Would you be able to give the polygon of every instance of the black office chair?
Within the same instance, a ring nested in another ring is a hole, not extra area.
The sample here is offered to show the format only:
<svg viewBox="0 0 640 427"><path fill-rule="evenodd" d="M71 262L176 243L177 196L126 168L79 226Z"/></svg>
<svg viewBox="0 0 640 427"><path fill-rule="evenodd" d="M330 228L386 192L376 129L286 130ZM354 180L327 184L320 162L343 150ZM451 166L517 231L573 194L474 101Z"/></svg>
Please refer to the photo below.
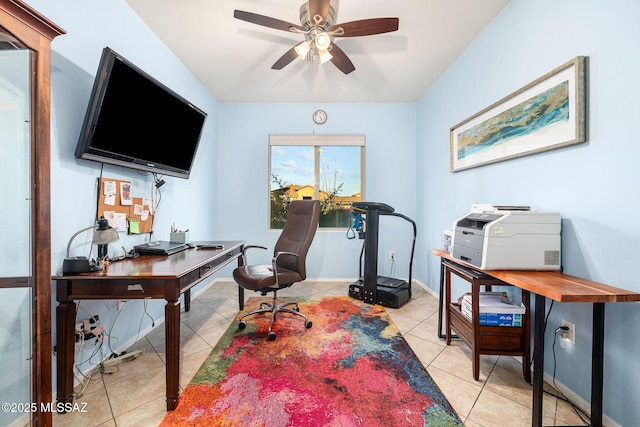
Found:
<svg viewBox="0 0 640 427"><path fill-rule="evenodd" d="M290 203L287 220L274 248L274 253L271 265L246 265L246 250L253 248L267 249L266 247L253 245L245 246L242 254L241 265L233 271L233 277L240 287L260 292L264 296L269 292L273 292L272 302L262 302L259 308L240 317L239 328L243 330L246 326L245 318L258 313L271 313L268 335L268 341L276 340L276 335L272 330L277 314L283 312L298 315L304 319L306 328L312 328L312 322L303 314L299 312L298 304L294 302L279 303L277 297L277 291L291 286L306 279L306 257L318 227L320 211L320 202L316 200L299 200Z"/></svg>

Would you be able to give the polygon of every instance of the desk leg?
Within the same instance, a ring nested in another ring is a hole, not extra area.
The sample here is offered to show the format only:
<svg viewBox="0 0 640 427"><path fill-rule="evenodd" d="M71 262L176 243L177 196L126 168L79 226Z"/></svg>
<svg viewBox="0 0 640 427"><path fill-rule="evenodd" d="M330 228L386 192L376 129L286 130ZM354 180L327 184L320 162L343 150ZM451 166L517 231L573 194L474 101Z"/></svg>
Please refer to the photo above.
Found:
<svg viewBox="0 0 640 427"><path fill-rule="evenodd" d="M475 381L479 381L480 367L480 351L481 347L480 340L481 342L480 333L479 310L480 280L474 278L471 283L472 295L472 311L473 315L472 326L473 340L471 348L473 360L473 377ZM452 298L449 292L449 294L448 298ZM450 285L447 289L450 291Z"/></svg>
<svg viewBox="0 0 640 427"><path fill-rule="evenodd" d="M543 416L542 406L543 402L544 352L544 328L545 306L545 297L537 294L535 296L535 308L533 333L534 337L533 360L533 393L532 424L533 427L541 427L543 422L542 416Z"/></svg>
<svg viewBox="0 0 640 427"><path fill-rule="evenodd" d="M180 301L167 301L165 308L165 329L166 351L167 364L166 365L166 403L168 411L174 410L177 405L179 390L180 345Z"/></svg>
<svg viewBox="0 0 640 427"><path fill-rule="evenodd" d="M445 296L444 293L444 264L441 258L440 266L440 270L439 293L439 298L438 321L438 335L439 339L445 339L447 335L442 332L443 314L443 308Z"/></svg>
<svg viewBox="0 0 640 427"><path fill-rule="evenodd" d="M191 301L191 289L188 289L183 293L184 299L185 312L186 312L190 311Z"/></svg>
<svg viewBox="0 0 640 427"><path fill-rule="evenodd" d="M523 326L525 329L524 339L526 344L526 348L522 357L523 376L525 380L530 385L532 381L530 362L531 364L531 352L530 348L531 332L532 326L531 328L530 311L531 313L530 306L531 301L530 298L530 292L522 289L522 300L525 307L526 313L525 322Z"/></svg>
<svg viewBox="0 0 640 427"><path fill-rule="evenodd" d="M73 365L74 361L75 329L76 305L72 300L59 303L56 309L57 345L57 399L58 403L69 403L73 401Z"/></svg>
<svg viewBox="0 0 640 427"><path fill-rule="evenodd" d="M451 271L445 267L445 289L444 293L445 297L444 301L445 309L445 341L447 345L450 345L453 337L451 326L451 315L450 311L451 291Z"/></svg>
<svg viewBox="0 0 640 427"><path fill-rule="evenodd" d="M591 426L596 427L602 427L603 399L603 376L604 354L604 339L605 317L605 303L593 303L593 323L592 346L592 374L591 397Z"/></svg>

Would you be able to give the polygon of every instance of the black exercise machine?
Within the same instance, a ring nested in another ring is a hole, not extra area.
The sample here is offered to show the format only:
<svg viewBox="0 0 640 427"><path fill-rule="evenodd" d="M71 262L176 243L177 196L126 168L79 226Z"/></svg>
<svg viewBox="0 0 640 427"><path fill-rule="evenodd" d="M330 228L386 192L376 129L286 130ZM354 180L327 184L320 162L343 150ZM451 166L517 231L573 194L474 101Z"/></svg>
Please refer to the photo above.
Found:
<svg viewBox="0 0 640 427"><path fill-rule="evenodd" d="M394 208L384 203L374 202L353 202L352 209L356 212L364 212L364 220L358 219L365 222L366 226L363 233L361 225L356 224L356 228L359 232L360 239L364 238L364 242L360 257L359 280L349 285L349 296L373 304L379 304L386 307L397 308L401 306L411 298L411 283L412 267L417 231L415 222L404 215L395 212ZM377 272L378 262L378 249L379 215L385 215L399 217L413 224L413 237L409 267L409 274L408 281L391 277L379 276ZM362 271L363 264L362 260L364 254L364 275Z"/></svg>

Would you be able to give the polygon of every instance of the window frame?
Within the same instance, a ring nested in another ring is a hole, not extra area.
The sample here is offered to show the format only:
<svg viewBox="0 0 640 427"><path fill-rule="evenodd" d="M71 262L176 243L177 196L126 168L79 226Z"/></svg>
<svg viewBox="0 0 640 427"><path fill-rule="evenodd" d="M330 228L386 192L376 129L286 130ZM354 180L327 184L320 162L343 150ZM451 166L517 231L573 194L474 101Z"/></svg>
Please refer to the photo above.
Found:
<svg viewBox="0 0 640 427"><path fill-rule="evenodd" d="M313 147L314 151L314 200L320 200L321 183L320 176L321 172L320 167L320 159L319 150L323 147L360 147L360 199L365 201L365 183L366 171L365 167L366 153L366 139L364 134L317 135L287 135L269 134L268 161L268 178L267 182L268 226L268 230L279 230L281 229L272 227L271 197L272 169L272 147L277 146L306 146ZM348 227L321 227L322 230L344 230Z"/></svg>

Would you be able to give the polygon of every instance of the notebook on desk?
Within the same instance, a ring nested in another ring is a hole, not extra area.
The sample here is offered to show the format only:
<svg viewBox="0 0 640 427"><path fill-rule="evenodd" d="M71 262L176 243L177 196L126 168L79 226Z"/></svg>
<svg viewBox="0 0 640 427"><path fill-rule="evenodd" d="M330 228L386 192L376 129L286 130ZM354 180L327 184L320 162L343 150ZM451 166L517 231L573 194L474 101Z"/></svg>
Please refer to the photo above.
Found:
<svg viewBox="0 0 640 427"><path fill-rule="evenodd" d="M134 246L134 250L139 254L162 255L170 255L184 250L189 249L189 245L185 243L177 243L166 241L154 241L148 243Z"/></svg>

